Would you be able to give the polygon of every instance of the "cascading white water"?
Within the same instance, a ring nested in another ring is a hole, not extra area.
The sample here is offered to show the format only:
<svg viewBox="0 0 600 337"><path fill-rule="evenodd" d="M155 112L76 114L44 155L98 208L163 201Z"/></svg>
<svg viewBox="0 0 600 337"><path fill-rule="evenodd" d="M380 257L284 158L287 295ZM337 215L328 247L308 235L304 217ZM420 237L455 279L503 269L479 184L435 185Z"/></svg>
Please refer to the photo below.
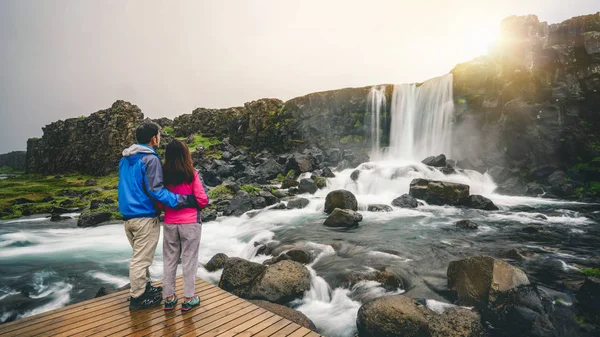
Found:
<svg viewBox="0 0 600 337"><path fill-rule="evenodd" d="M450 74L431 79L419 86L415 84L399 84L394 86L391 108L391 119L390 142L388 155L390 160L396 159L415 160L419 161L426 157L442 153L451 156L451 124L454 111L453 96L453 75Z"/></svg>
<svg viewBox="0 0 600 337"><path fill-rule="evenodd" d="M386 86L374 87L370 90L367 100L367 112L370 116L370 128L371 150L372 155L378 155L380 152L381 130L381 113L386 110L386 99L385 94Z"/></svg>

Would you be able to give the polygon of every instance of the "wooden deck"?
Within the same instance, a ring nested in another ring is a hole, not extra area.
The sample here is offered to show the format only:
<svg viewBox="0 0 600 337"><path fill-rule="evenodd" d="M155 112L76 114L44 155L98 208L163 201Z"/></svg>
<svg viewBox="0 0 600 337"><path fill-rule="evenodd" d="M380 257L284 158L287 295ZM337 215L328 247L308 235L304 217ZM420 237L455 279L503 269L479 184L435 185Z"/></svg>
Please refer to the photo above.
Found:
<svg viewBox="0 0 600 337"><path fill-rule="evenodd" d="M227 292L201 279L196 279L196 292L201 298L200 306L182 314L179 306L171 312L164 312L161 305L152 308L130 311L128 299L129 291L123 291L67 306L59 309L0 325L0 336L291 336L295 337L310 336L321 336L314 332ZM183 286L181 276L177 281L177 294L181 303Z"/></svg>

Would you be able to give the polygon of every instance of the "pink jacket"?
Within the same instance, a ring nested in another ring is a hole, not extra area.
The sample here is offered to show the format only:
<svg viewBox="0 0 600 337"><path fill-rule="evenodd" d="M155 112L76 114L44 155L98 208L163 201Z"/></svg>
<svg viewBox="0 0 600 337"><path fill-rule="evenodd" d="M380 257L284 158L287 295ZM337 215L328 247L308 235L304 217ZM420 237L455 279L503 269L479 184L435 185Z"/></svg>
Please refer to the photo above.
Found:
<svg viewBox="0 0 600 337"><path fill-rule="evenodd" d="M204 208L208 203L208 198L205 192L197 172L195 172L192 183L184 183L177 185L167 185L166 188L173 193L181 195L186 195L193 194L196 198L199 208ZM198 217L200 210L191 208L174 209L166 207L165 212L164 222L168 224L191 224L200 222Z"/></svg>

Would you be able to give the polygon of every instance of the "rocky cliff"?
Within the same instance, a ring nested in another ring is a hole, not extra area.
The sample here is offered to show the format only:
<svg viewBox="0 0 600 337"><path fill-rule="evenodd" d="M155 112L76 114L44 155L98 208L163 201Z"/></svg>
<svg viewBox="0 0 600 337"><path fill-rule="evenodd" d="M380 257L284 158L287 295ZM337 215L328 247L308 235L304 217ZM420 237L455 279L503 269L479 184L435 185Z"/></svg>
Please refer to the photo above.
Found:
<svg viewBox="0 0 600 337"><path fill-rule="evenodd" d="M27 172L34 173L52 174L70 172L79 172L97 175L107 174L116 170L123 149L135 142L135 127L143 120L143 115L138 107L125 101L116 101L110 108L93 113L89 116L69 119L52 123L44 127L42 138L29 139L27 145Z"/></svg>
<svg viewBox="0 0 600 337"><path fill-rule="evenodd" d="M465 155L482 159L488 167L495 166L511 170L511 174L502 174L494 177L500 183L514 177L508 192L521 193L525 191L524 183L533 180L548 183L549 175L558 170L563 172L564 181L574 184L576 191L600 189L600 143L600 13L577 17L558 24L549 25L534 16L509 17L502 21L500 40L490 55L457 66L451 71L454 75L454 90L457 113L455 144L459 144ZM574 191L554 191L558 194L568 194Z"/></svg>
<svg viewBox="0 0 600 337"><path fill-rule="evenodd" d="M24 171L26 167L26 151L14 151L9 153L3 154L0 155L0 167L7 167L15 171Z"/></svg>

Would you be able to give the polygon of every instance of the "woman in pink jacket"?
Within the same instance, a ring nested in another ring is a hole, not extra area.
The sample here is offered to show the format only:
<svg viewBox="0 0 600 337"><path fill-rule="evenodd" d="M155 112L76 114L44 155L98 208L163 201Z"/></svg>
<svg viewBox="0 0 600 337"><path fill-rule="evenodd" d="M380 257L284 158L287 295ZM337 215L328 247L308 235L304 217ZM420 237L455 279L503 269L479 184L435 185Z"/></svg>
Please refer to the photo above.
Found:
<svg viewBox="0 0 600 337"><path fill-rule="evenodd" d="M171 192L184 195L191 194L195 196L198 205L197 209L192 208L178 209L166 208L165 212L163 236L163 254L164 268L163 284L164 310L172 310L176 305L178 300L175 294L175 285L176 271L179 257L181 257L184 282L184 301L181 307L182 313L200 304L200 299L195 293L195 280L198 267L198 255L202 226L200 214L200 209L205 207L208 203L208 199L199 176L193 166L193 162L187 145L178 140L174 140L167 145L165 153L165 161L163 167L163 180L166 187Z"/></svg>

